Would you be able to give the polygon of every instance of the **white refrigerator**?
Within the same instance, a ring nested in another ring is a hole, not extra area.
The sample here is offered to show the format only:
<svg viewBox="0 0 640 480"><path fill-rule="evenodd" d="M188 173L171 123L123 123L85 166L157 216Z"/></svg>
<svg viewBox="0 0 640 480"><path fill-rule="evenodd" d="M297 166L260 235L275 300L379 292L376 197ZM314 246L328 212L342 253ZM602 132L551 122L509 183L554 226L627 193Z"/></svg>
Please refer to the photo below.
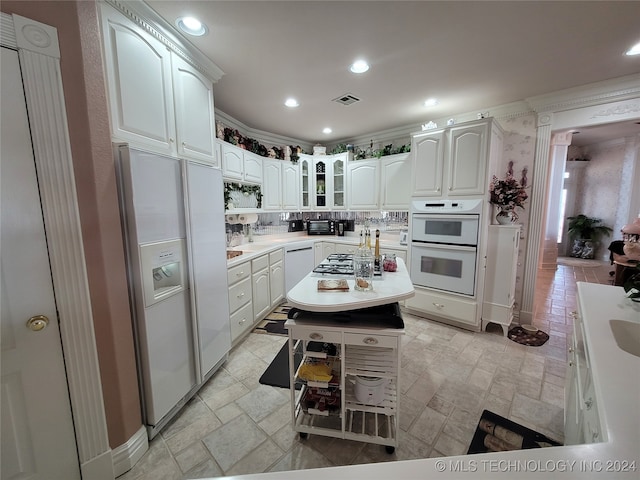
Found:
<svg viewBox="0 0 640 480"><path fill-rule="evenodd" d="M131 148L123 143L114 147L129 278L129 288L144 418L149 437L153 438L159 431L225 361L231 346L229 316L222 171L205 164L149 153Z"/></svg>

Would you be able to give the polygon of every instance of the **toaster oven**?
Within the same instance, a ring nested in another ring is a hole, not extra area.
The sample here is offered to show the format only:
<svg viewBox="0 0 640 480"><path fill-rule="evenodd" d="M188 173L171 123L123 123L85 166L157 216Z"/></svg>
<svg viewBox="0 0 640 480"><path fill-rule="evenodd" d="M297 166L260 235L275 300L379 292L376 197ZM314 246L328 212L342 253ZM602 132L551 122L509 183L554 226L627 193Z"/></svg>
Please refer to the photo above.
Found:
<svg viewBox="0 0 640 480"><path fill-rule="evenodd" d="M334 220L307 220L307 235L335 235L335 224Z"/></svg>

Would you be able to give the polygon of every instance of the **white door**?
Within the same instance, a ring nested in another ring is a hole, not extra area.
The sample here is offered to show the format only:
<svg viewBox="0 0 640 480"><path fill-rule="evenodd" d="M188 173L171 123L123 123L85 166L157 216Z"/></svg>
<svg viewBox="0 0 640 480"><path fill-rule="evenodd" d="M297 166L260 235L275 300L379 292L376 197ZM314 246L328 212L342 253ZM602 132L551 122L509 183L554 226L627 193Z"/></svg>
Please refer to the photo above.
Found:
<svg viewBox="0 0 640 480"><path fill-rule="evenodd" d="M0 478L5 479L79 479L80 475L55 302L30 135L17 52L1 48L1 96L2 100L1 137L1 235L2 253L1 260L1 422L2 426L1 467ZM26 324L31 319L31 329Z"/></svg>

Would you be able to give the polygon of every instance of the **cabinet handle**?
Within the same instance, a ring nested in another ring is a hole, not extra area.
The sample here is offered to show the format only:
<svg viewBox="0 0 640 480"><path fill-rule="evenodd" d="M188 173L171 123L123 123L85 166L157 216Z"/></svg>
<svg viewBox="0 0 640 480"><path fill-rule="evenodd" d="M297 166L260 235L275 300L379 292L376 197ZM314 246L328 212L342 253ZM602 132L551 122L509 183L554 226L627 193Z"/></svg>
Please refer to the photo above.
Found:
<svg viewBox="0 0 640 480"><path fill-rule="evenodd" d="M574 348L573 347L569 347L569 350L568 348L569 353L573 353L574 352Z"/></svg>
<svg viewBox="0 0 640 480"><path fill-rule="evenodd" d="M372 337L368 337L363 339L363 343L369 345L374 345L378 344L378 340L376 338Z"/></svg>
<svg viewBox="0 0 640 480"><path fill-rule="evenodd" d="M169 142L172 143L176 142L175 141L173 138L169 138Z"/></svg>
<svg viewBox="0 0 640 480"><path fill-rule="evenodd" d="M245 294L246 293L242 292L236 296L238 297L236 298L240 298L244 296Z"/></svg>
<svg viewBox="0 0 640 480"><path fill-rule="evenodd" d="M572 311L571 313L570 311L570 316L575 319L576 317L577 319L577 311Z"/></svg>
<svg viewBox="0 0 640 480"><path fill-rule="evenodd" d="M323 339L323 335L319 333L315 332L314 332L309 335L309 337L313 340L321 340Z"/></svg>
<svg viewBox="0 0 640 480"><path fill-rule="evenodd" d="M436 308L441 309L442 309L446 306L444 304L440 304L440 303L433 302L433 304Z"/></svg>
<svg viewBox="0 0 640 480"><path fill-rule="evenodd" d="M241 271L237 273L236 272L236 276L241 276L245 274L243 273L245 272Z"/></svg>
<svg viewBox="0 0 640 480"><path fill-rule="evenodd" d="M575 366L574 365L573 361L569 361L568 365L571 367Z"/></svg>
<svg viewBox="0 0 640 480"><path fill-rule="evenodd" d="M246 318L243 318L242 320L238 322L239 324L240 325L241 325L246 322Z"/></svg>
<svg viewBox="0 0 640 480"><path fill-rule="evenodd" d="M599 432L597 431L593 431L592 434L592 440L595 442L599 435Z"/></svg>
<svg viewBox="0 0 640 480"><path fill-rule="evenodd" d="M593 405L593 401L592 398L589 398L589 399L585 401L585 405L587 410L589 410L591 409Z"/></svg>

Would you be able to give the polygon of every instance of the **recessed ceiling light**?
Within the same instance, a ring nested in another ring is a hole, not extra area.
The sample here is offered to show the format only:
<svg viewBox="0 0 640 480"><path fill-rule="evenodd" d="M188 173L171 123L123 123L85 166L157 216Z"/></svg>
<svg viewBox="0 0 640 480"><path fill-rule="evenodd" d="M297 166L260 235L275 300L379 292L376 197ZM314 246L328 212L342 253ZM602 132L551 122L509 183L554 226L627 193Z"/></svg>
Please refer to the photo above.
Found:
<svg viewBox="0 0 640 480"><path fill-rule="evenodd" d="M429 107L434 106L438 104L438 100L435 98L429 98L424 102L424 106L427 107Z"/></svg>
<svg viewBox="0 0 640 480"><path fill-rule="evenodd" d="M369 65L366 61L362 60L356 60L350 67L350 71L354 73L363 73L369 70Z"/></svg>
<svg viewBox="0 0 640 480"><path fill-rule="evenodd" d="M176 24L181 31L190 35L195 36L203 36L208 32L208 28L202 23L194 17L187 16L185 17L181 17L176 20Z"/></svg>
<svg viewBox="0 0 640 480"><path fill-rule="evenodd" d="M285 106L292 108L298 107L299 105L298 101L294 98L287 98L285 102Z"/></svg>
<svg viewBox="0 0 640 480"><path fill-rule="evenodd" d="M630 56L635 55L639 55L640 53L640 43L637 43L626 52L626 55Z"/></svg>
<svg viewBox="0 0 640 480"><path fill-rule="evenodd" d="M326 127L323 129L323 133L325 134L329 134L332 133L332 129L328 127Z"/></svg>

